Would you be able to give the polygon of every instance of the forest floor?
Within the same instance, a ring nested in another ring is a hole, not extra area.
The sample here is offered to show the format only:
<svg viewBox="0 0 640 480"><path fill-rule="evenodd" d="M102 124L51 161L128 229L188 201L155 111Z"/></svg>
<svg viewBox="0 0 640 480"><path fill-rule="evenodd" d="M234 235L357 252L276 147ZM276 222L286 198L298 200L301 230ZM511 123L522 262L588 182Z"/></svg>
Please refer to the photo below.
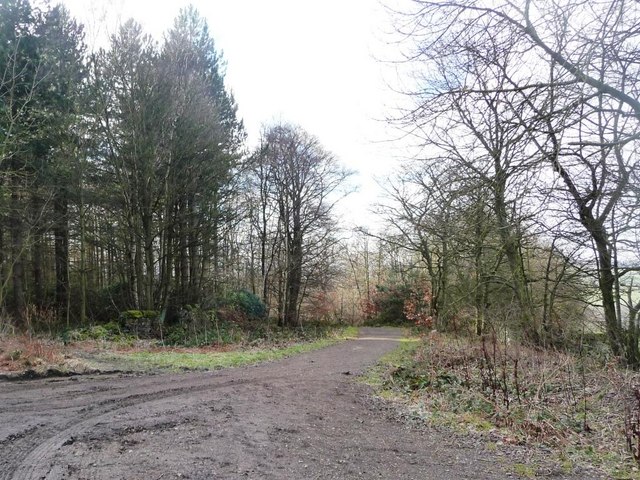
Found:
<svg viewBox="0 0 640 480"><path fill-rule="evenodd" d="M551 460L549 452L521 446L505 445L490 448L483 437L457 433L451 429L428 427L405 416L402 405L376 398L358 376L402 343L402 330L385 328L362 328L358 338L278 361L246 367L187 373L82 375L74 377L0 381L0 479L215 479L219 478L330 479L381 478L392 479L499 479L531 475L521 467L534 462L539 476L571 479L605 478L594 470L575 468L569 474Z"/></svg>

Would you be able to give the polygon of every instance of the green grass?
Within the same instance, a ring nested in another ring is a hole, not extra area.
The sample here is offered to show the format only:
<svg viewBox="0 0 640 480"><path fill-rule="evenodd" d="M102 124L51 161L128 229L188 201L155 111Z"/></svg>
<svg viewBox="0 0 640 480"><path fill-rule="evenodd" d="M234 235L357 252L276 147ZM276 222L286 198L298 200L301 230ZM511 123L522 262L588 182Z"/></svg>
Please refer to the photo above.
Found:
<svg viewBox="0 0 640 480"><path fill-rule="evenodd" d="M393 391L385 387L386 381L388 377L388 372L406 365L412 362L413 357L420 344L418 338L408 337L400 340L399 346L379 359L377 363L363 374L360 378L363 382L373 387L381 396L387 396Z"/></svg>
<svg viewBox="0 0 640 480"><path fill-rule="evenodd" d="M536 478L536 468L531 465L527 465L519 463L513 464L513 469L515 474L521 477L528 478Z"/></svg>
<svg viewBox="0 0 640 480"><path fill-rule="evenodd" d="M296 344L280 348L265 348L211 353L163 351L152 352L144 351L126 353L110 354L103 358L107 361L111 361L121 364L126 364L129 368L136 369L201 370L209 370L248 365L277 360L287 357L327 347L349 338L357 336L359 330L355 327L347 327L338 334L330 338L324 338L306 343Z"/></svg>

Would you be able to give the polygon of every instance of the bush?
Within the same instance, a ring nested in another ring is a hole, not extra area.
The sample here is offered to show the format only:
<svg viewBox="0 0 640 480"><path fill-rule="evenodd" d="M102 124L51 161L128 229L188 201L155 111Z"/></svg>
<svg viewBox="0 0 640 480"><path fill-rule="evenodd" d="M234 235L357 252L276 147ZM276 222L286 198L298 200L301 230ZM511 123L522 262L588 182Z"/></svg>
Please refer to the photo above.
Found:
<svg viewBox="0 0 640 480"><path fill-rule="evenodd" d="M402 285L380 286L376 286L375 291L371 293L369 299L364 302L362 307L364 312L367 324L402 325L412 321L407 318L405 310L405 302L411 298L412 294L412 289L407 285Z"/></svg>
<svg viewBox="0 0 640 480"><path fill-rule="evenodd" d="M145 318L146 319L157 318L160 312L153 310L128 310L120 313L121 320L137 320Z"/></svg>
<svg viewBox="0 0 640 480"><path fill-rule="evenodd" d="M261 320L266 318L267 314L267 309L265 305L257 295L245 290L239 290L229 294L224 304L237 310L244 314L249 320Z"/></svg>

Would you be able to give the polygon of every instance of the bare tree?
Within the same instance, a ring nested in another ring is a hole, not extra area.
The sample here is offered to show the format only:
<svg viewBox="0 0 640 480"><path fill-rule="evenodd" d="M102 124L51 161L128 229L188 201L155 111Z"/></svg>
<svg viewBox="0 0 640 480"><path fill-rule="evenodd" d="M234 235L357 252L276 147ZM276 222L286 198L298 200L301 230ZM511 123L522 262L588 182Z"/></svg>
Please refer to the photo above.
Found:
<svg viewBox="0 0 640 480"><path fill-rule="evenodd" d="M270 249L272 253L267 253L267 231L271 216L268 212L267 199L275 206L277 213L277 226L272 230L281 240L282 283L279 292L279 318L284 325L295 326L299 321L299 306L313 277L326 270L326 264L317 262L328 254L336 240L333 219L333 210L336 203L342 196L345 181L350 173L339 166L336 158L322 147L317 139L298 127L280 123L265 130L259 157L258 177L261 187L261 211L258 217L261 249L261 273L265 278L271 268L274 244ZM271 182L269 186L263 182Z"/></svg>
<svg viewBox="0 0 640 480"><path fill-rule="evenodd" d="M550 65L548 109L539 115L546 118L550 148L539 148L562 180L567 201L573 204L571 211L592 243L597 262L596 276L599 286L608 337L614 354L624 356L629 364L637 366L640 361L637 330L631 318L623 325L619 283L624 273L616 264L624 257L624 239L631 227L637 225L638 202L630 183L632 172L638 169L636 154L640 113L637 93L640 86L637 79L639 51L637 46L638 6L633 2L615 1L611 2L583 3L562 7L555 3L543 4L544 8L536 15L533 2L526 2L519 17L509 18L512 25L525 32L531 43L545 54ZM563 27L557 35L549 36L549 24L542 19L554 15ZM567 76L581 88L560 84L559 79Z"/></svg>
<svg viewBox="0 0 640 480"><path fill-rule="evenodd" d="M542 221L552 233L555 223L579 226L573 232L556 230L555 235L564 235L564 241L592 245L595 259L593 271L599 287L608 338L614 354L624 356L629 363L637 364L637 338L631 325L624 326L621 316L619 286L620 277L635 269L632 264L623 269L616 267L617 261L626 261L624 238L629 236L629 218L637 218L637 200L629 182L637 167L635 154L640 114L638 95L638 4L624 0L568 3L551 0L508 1L498 4L478 0L436 2L417 0L412 3L416 8L402 17L401 30L417 42L409 60L420 62L426 73L414 94L419 106L404 119L412 119L416 132L430 128L427 101L445 97L455 99L468 128L477 128L493 115L487 151L504 158L511 146L497 141L505 130L518 131L520 156L530 160L520 164L523 171L534 172L529 181L533 187L523 193L533 202L535 190L541 195L540 210L553 205L555 214ZM513 260L509 229L505 229L498 207L496 213L514 277L518 266ZM504 182L504 173L496 169L495 191L515 192ZM472 103L483 97L485 112L475 110ZM624 210L628 218L619 216Z"/></svg>

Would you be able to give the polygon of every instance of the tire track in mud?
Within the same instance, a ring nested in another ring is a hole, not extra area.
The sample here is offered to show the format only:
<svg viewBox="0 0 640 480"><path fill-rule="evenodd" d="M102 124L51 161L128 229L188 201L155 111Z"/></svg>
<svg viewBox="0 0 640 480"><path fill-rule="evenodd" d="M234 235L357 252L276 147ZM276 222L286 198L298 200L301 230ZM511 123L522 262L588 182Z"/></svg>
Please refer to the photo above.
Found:
<svg viewBox="0 0 640 480"><path fill-rule="evenodd" d="M104 411L96 415L95 413L87 418L68 427L43 441L35 448L14 467L14 472L3 478L15 480L26 480L47 478L53 466L50 461L65 443L78 436L101 423L106 423L115 416L146 406L151 408L175 401L181 397L188 397L201 391L222 390L263 381L258 379L244 381L234 380L216 385L200 385L185 392L182 388L146 394L132 395L126 398L126 405ZM105 400L105 404L111 403Z"/></svg>
<svg viewBox="0 0 640 480"><path fill-rule="evenodd" d="M0 480L40 478L47 478L52 466L50 461L67 441L113 417L141 407L158 405L200 393L274 381L277 377L259 375L255 378L243 379L237 374L259 368L268 368L274 361L239 369L225 369L203 372L188 372L180 374L157 374L142 376L97 377L78 380L78 377L61 380L40 379L0 384L0 388L7 386L7 393L0 404L0 416L18 412L24 418L29 419L53 416L54 422L24 423L21 430L10 433L0 440ZM0 438L3 432L0 424Z"/></svg>
<svg viewBox="0 0 640 480"><path fill-rule="evenodd" d="M233 378L222 382L225 378L207 373L187 374L189 378L177 378L178 385L167 389L165 385L151 381L142 388L156 387L153 391L103 398L94 403L83 404L78 411L79 417L75 417L71 423L66 419L40 428L31 425L23 432L9 436L0 442L3 465L2 480L19 480L46 478L51 465L46 463L67 442L106 420L134 409L157 406L206 391L222 390L269 381L273 381L275 377L250 378L245 380ZM108 388L89 393L102 395L108 393ZM161 382L163 375L152 377ZM60 411L71 409L63 406L57 409ZM27 413L39 412L39 410L31 409ZM9 453L4 449L11 444ZM126 380L136 380L128 377Z"/></svg>

